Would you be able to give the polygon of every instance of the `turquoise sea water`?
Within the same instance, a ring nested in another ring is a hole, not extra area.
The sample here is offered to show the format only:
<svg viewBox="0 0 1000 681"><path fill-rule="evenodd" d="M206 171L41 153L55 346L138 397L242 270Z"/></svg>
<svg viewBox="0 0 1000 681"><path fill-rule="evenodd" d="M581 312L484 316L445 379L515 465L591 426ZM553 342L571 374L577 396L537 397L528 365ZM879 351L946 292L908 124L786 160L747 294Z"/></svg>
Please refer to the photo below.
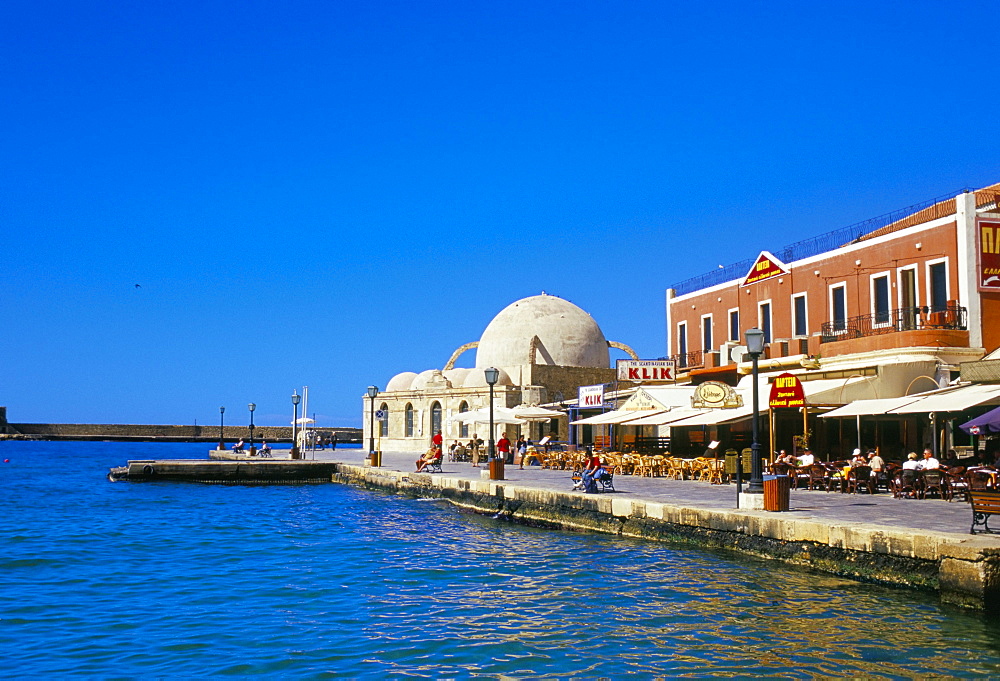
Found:
<svg viewBox="0 0 1000 681"><path fill-rule="evenodd" d="M872 586L721 554L600 536L539 530L460 512L448 505L333 485L261 487L106 482L107 469L131 458L203 458L206 445L2 442L0 450L0 510L0 677L182 678L212 676L322 677L513 678L731 676L1000 676L1000 625L980 616L939 605L936 595Z"/></svg>

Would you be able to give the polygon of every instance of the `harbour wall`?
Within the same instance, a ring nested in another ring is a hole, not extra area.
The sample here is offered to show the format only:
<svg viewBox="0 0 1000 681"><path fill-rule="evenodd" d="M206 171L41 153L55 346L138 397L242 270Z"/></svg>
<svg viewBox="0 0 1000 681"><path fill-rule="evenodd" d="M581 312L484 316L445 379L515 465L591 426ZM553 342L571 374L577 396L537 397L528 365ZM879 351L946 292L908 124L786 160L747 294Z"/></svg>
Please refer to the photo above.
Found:
<svg viewBox="0 0 1000 681"><path fill-rule="evenodd" d="M218 442L220 431L219 426L115 424L65 424L9 423L3 422L0 426L0 435L42 440L101 440L126 441ZM292 442L292 426L254 426L254 437L257 442L263 439L276 442ZM326 433L335 432L340 442L361 442L361 429L353 428L319 427L319 431ZM224 438L231 442L249 438L249 428L245 425L224 427Z"/></svg>
<svg viewBox="0 0 1000 681"><path fill-rule="evenodd" d="M870 582L937 591L944 602L994 613L1000 612L1000 547L994 538L919 531L866 524L797 519L784 514L761 511L710 509L650 502L616 495L588 495L523 487L498 481L451 478L441 475L409 473L340 463L332 481L368 488L446 500L460 507L530 525L562 529L581 530L700 547L729 550Z"/></svg>

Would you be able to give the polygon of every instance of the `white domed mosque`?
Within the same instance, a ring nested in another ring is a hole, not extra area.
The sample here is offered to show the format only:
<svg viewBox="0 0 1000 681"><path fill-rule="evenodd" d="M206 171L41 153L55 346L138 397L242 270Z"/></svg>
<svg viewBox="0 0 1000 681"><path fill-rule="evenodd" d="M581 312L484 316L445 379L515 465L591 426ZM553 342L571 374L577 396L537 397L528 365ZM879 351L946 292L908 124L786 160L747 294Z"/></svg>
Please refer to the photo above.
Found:
<svg viewBox="0 0 1000 681"><path fill-rule="evenodd" d="M380 438L382 451L425 451L436 430L441 430L446 443L468 438L475 432L484 440L488 440L488 425L457 422L454 417L489 405L489 390L484 369L492 367L499 369L499 379L494 387L494 406L511 408L521 405L534 405L576 398L578 386L612 382L616 371L610 367L609 347L619 349L637 359L635 352L624 344L607 340L596 321L581 308L563 299L544 293L519 300L505 308L488 324L479 341L467 343L456 349L443 368L396 374L376 397L374 407L387 415L387 420L375 421L375 437ZM519 433L534 440L553 432L560 440L566 437L568 425L564 416L549 422L498 426L498 434L504 430L511 436ZM476 353L475 369L455 368L455 363L464 352L475 349ZM366 443L369 433L371 400L366 396L362 399Z"/></svg>

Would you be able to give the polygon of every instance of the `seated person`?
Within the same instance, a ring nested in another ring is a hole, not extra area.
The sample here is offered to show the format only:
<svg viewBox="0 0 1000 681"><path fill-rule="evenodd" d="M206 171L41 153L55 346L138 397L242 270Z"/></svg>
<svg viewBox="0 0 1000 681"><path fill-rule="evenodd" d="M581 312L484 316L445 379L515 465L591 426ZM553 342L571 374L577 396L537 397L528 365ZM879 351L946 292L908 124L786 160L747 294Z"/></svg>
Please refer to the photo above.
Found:
<svg viewBox="0 0 1000 681"><path fill-rule="evenodd" d="M420 472L430 464L436 461L440 462L443 453L439 447L435 446L430 449L416 461L416 472Z"/></svg>
<svg viewBox="0 0 1000 681"><path fill-rule="evenodd" d="M853 456L850 462L850 465L852 468L860 466L867 466L868 462L865 456L860 449L856 448L853 453Z"/></svg>
<svg viewBox="0 0 1000 681"><path fill-rule="evenodd" d="M923 455L923 460L917 463L917 468L921 470L936 470L940 468L940 463L934 456L930 449L925 449Z"/></svg>
<svg viewBox="0 0 1000 681"><path fill-rule="evenodd" d="M780 464L797 465L797 459L792 455L786 452L786 450L780 450L777 456L776 455L775 463Z"/></svg>
<svg viewBox="0 0 1000 681"><path fill-rule="evenodd" d="M799 467L805 467L813 465L815 462L815 458L812 452L812 450L808 448L804 450L803 455L799 457L798 462Z"/></svg>
<svg viewBox="0 0 1000 681"><path fill-rule="evenodd" d="M233 445L232 451L237 452L244 452L244 440L241 438L238 442Z"/></svg>
<svg viewBox="0 0 1000 681"><path fill-rule="evenodd" d="M462 461L466 460L467 456L467 452L466 447L459 442L456 441L452 456L454 461Z"/></svg>
<svg viewBox="0 0 1000 681"><path fill-rule="evenodd" d="M872 477L880 477L885 467L885 463L876 450L871 450L869 453L869 458L868 465L871 467Z"/></svg>
<svg viewBox="0 0 1000 681"><path fill-rule="evenodd" d="M271 447L265 442L267 441L262 441L261 447L258 451L261 456L265 456L270 455L271 451Z"/></svg>

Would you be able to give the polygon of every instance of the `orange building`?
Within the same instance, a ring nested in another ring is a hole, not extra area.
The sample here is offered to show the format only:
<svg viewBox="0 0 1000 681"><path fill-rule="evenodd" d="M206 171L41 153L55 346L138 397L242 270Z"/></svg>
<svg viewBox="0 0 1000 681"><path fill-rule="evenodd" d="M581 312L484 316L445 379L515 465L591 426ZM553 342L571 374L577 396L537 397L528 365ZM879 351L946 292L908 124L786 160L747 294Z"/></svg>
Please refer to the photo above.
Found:
<svg viewBox="0 0 1000 681"><path fill-rule="evenodd" d="M764 331L767 346L760 364L761 372L794 372L808 388L809 381L824 379L824 402L813 407L829 407L859 399L897 397L941 387L957 378L960 364L977 360L1000 346L1000 190L1000 184L919 205L788 246L675 285L667 290L667 354L676 359L679 374L696 383L712 378L734 384L751 369L733 349L743 343L743 332L754 326ZM883 434L827 432L835 425L843 431L845 424L823 424L809 417L809 409L797 430L837 453L861 439L867 447L898 439L901 447L916 448L928 437L921 422L884 424ZM777 429L773 448L789 448L794 426ZM843 380L842 390L829 391L831 380Z"/></svg>

